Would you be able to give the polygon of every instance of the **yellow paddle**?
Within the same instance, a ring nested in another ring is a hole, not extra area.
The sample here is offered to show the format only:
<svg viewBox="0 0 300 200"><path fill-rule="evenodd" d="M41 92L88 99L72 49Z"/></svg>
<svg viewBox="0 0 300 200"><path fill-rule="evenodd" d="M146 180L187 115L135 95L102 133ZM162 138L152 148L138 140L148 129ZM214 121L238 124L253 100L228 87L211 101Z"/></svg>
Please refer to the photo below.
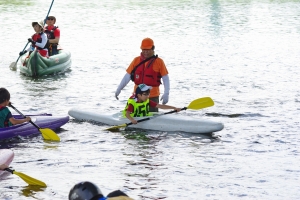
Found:
<svg viewBox="0 0 300 200"><path fill-rule="evenodd" d="M20 172L16 172L15 170L9 168L5 168L4 170L9 172L18 176L22 179L27 183L30 185L34 185L43 187L47 187L47 185L43 182L34 178L31 177L25 174Z"/></svg>
<svg viewBox="0 0 300 200"><path fill-rule="evenodd" d="M29 122L38 129L41 133L44 139L47 140L60 141L60 139L58 135L52 130L48 128L41 128L36 124L30 120ZM24 115L19 111L10 103L9 107L10 106L11 107L17 112L25 118L27 117Z"/></svg>
<svg viewBox="0 0 300 200"><path fill-rule="evenodd" d="M192 101L188 106L181 109L181 110L192 109L196 110L208 107L215 105L214 104L213 100L209 97L202 97L204 98L199 98ZM139 122L140 122L152 119L152 118L157 117L163 115L169 114L177 112L178 111L174 110L169 112L167 112L159 115L153 116L155 117L150 117L138 120L136 121ZM129 126L130 125L132 125L131 121L130 123L127 123L116 126L111 127L106 129L106 130L110 130L113 131L113 130Z"/></svg>

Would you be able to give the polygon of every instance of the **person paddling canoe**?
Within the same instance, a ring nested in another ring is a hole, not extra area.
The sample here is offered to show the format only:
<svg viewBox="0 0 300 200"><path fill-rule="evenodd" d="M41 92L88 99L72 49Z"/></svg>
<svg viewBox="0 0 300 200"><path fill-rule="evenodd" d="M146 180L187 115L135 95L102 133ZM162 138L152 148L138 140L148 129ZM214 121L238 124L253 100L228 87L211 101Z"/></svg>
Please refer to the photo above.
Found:
<svg viewBox="0 0 300 200"><path fill-rule="evenodd" d="M180 113L181 109L176 107L167 105L159 104L149 99L150 91L152 87L145 84L139 84L136 89L134 94L129 98L126 106L124 110L123 111L123 116L127 117L133 124L137 124L138 122L132 117L138 117L151 116L152 114L150 111L150 107L154 108L169 109L173 109Z"/></svg>
<svg viewBox="0 0 300 200"><path fill-rule="evenodd" d="M45 28L45 32L47 35L49 42L48 50L49 52L49 56L55 55L58 54L58 50L60 50L60 48L58 48L59 44L60 36L60 30L57 25L56 27L54 24L56 23L56 18L53 16L48 16L46 22L47 26Z"/></svg>
<svg viewBox="0 0 300 200"><path fill-rule="evenodd" d="M32 26L35 32L36 33L32 35L31 38L28 38L28 42L32 43L31 44L31 45L28 49L21 52L18 54L21 56L29 51L29 56L33 50L34 51L35 47L42 57L48 57L48 50L47 48L48 44L48 40L47 36L44 32L44 23L42 19L41 21L37 22L32 22Z"/></svg>

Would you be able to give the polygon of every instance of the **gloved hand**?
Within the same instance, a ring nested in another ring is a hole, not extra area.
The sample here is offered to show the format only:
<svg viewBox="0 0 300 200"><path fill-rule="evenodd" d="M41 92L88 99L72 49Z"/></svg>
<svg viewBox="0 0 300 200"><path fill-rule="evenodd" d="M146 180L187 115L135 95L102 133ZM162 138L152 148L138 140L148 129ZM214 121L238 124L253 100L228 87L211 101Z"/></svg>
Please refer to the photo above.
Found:
<svg viewBox="0 0 300 200"><path fill-rule="evenodd" d="M34 45L36 42L31 39L33 38L28 38L28 42L30 42Z"/></svg>
<svg viewBox="0 0 300 200"><path fill-rule="evenodd" d="M169 94L168 93L164 93L161 98L160 100L163 100L162 104L167 104L169 99Z"/></svg>
<svg viewBox="0 0 300 200"><path fill-rule="evenodd" d="M22 50L19 54L19 56L21 56L25 54L26 53L28 52L25 50L23 52Z"/></svg>
<svg viewBox="0 0 300 200"><path fill-rule="evenodd" d="M118 101L120 99L118 97L121 91L119 88L118 88L115 93L115 97Z"/></svg>

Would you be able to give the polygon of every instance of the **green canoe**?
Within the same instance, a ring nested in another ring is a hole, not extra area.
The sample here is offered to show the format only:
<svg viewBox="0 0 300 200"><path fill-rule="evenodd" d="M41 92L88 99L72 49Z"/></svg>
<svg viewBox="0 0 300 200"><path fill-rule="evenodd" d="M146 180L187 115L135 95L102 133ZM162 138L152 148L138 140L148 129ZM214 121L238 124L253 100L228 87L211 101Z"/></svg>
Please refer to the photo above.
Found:
<svg viewBox="0 0 300 200"><path fill-rule="evenodd" d="M59 54L48 57L43 57L36 51L32 52L29 58L27 58L28 54L23 55L21 58L21 62L19 66L20 72L21 73L27 76L35 77L63 72L64 71L71 66L71 54L69 51L63 50L59 50Z"/></svg>

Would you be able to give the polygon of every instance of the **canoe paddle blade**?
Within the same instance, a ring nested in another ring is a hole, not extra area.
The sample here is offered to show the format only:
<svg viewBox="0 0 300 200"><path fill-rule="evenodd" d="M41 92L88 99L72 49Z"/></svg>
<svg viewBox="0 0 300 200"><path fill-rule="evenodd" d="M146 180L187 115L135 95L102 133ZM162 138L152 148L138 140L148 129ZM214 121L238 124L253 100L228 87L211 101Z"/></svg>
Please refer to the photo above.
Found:
<svg viewBox="0 0 300 200"><path fill-rule="evenodd" d="M52 130L48 128L42 128L40 127L31 120L29 122L38 129L41 133L44 139L47 140L60 141L60 139L58 135ZM10 103L9 106L11 107L17 112L25 118L27 117L23 114Z"/></svg>
<svg viewBox="0 0 300 200"><path fill-rule="evenodd" d="M30 185L34 185L38 186L47 187L47 185L43 182L34 178L31 177L27 175L20 172L13 171L13 174L15 174L21 178L27 183Z"/></svg>
<svg viewBox="0 0 300 200"><path fill-rule="evenodd" d="M9 168L5 168L7 169L3 169L5 170L20 177L22 179L27 183L30 185L40 186L43 187L47 187L47 185L43 182L34 178L31 177L25 174L20 172L16 172L15 170Z"/></svg>
<svg viewBox="0 0 300 200"><path fill-rule="evenodd" d="M52 130L48 128L40 128L39 130L41 133L44 139L47 140L60 141L60 139L58 135Z"/></svg>
<svg viewBox="0 0 300 200"><path fill-rule="evenodd" d="M9 67L12 71L16 71L17 70L16 63L17 62L12 62Z"/></svg>
<svg viewBox="0 0 300 200"><path fill-rule="evenodd" d="M116 130L120 128L126 127L128 125L126 124L122 124L120 125L111 127L106 129L107 130L112 131Z"/></svg>
<svg viewBox="0 0 300 200"><path fill-rule="evenodd" d="M187 108L189 109L193 109L196 110L208 107L215 105L214 104L213 100L209 97L202 97L204 98L199 98L195 100L192 101Z"/></svg>

